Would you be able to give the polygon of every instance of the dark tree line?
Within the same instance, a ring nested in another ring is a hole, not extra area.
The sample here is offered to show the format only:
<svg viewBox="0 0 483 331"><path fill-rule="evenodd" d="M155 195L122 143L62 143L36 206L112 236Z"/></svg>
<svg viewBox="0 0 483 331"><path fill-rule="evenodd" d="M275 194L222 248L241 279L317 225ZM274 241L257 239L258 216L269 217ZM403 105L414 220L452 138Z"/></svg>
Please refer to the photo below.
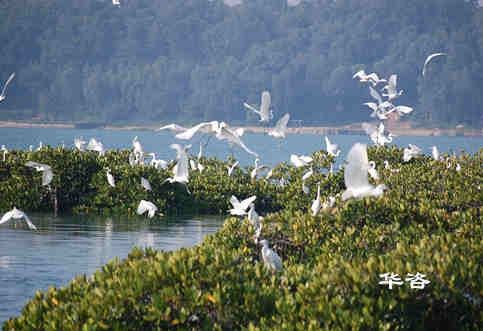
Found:
<svg viewBox="0 0 483 331"><path fill-rule="evenodd" d="M3 82L13 70L18 74L7 92L7 99L0 106L0 119L29 119L34 116L45 120L106 121L112 123L222 119L233 122L256 121L242 106L242 102L259 103L261 90L270 89L276 117L288 111L307 125L336 124L367 120L369 112L361 103L371 100L367 88L351 76L358 70L375 71L386 78L393 73L399 74L399 87L406 91L397 103L413 106L416 111L408 118L426 125L444 126L460 123L470 126L483 126L483 12L474 1L456 0L306 0L296 7L288 7L285 0L245 0L241 6L228 7L220 0L123 0L119 9L109 0L2 0L0 4L0 77ZM449 56L435 60L424 79L420 73L427 54L438 51L448 52Z"/></svg>

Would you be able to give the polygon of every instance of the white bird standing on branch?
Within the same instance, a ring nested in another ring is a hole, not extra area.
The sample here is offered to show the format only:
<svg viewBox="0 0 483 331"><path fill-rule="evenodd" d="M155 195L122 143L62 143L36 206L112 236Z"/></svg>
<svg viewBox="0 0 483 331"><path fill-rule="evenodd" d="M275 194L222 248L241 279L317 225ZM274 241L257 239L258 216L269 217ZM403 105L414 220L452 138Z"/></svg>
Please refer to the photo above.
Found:
<svg viewBox="0 0 483 331"><path fill-rule="evenodd" d="M262 257L265 267L273 271L281 271L282 269L282 263L280 258L276 252L269 248L269 244L268 240L263 240L259 242L263 245L261 252L262 252Z"/></svg>
<svg viewBox="0 0 483 331"><path fill-rule="evenodd" d="M0 102L2 102L6 97L6 91L7 87L11 81L12 81L15 76L15 75L14 71L9 77L4 85L4 86L0 95Z"/></svg>
<svg viewBox="0 0 483 331"><path fill-rule="evenodd" d="M431 60L435 58L436 57L442 56L446 56L448 54L446 53L434 53L430 55L426 58L426 59L423 66L422 73L423 77L424 77L427 71L427 67Z"/></svg>
<svg viewBox="0 0 483 331"><path fill-rule="evenodd" d="M76 148L80 151L84 151L84 146L87 142L83 140L80 138L74 138L74 144Z"/></svg>
<svg viewBox="0 0 483 331"><path fill-rule="evenodd" d="M342 200L344 201L351 198L358 198L372 196L378 197L383 194L383 192L386 187L383 183L375 187L369 183L368 178L369 161L368 160L366 145L357 143L349 150L346 161L347 163L344 169L344 178L346 189L342 194Z"/></svg>
<svg viewBox="0 0 483 331"><path fill-rule="evenodd" d="M316 216L319 212L321 208L320 185L320 181L317 186L317 195L315 199L312 203L311 208L312 213L311 214L312 216Z"/></svg>
<svg viewBox="0 0 483 331"><path fill-rule="evenodd" d="M3 153L3 162L7 161L6 160L6 155L8 152L8 150L5 145L2 145L0 149Z"/></svg>
<svg viewBox="0 0 483 331"><path fill-rule="evenodd" d="M380 178L376 168L376 165L374 161L370 161L369 164L368 172L371 177L376 181Z"/></svg>
<svg viewBox="0 0 483 331"><path fill-rule="evenodd" d="M233 165L229 166L230 165L226 165L227 170L228 174L228 175L230 178L235 168L239 163L239 161L236 161Z"/></svg>
<svg viewBox="0 0 483 331"><path fill-rule="evenodd" d="M106 170L106 174L108 183L111 187L115 187L115 181L114 177L111 173L110 171L111 171L109 167L107 167Z"/></svg>
<svg viewBox="0 0 483 331"><path fill-rule="evenodd" d="M404 148L403 153L403 161L406 162L410 161L412 158L418 155L422 154L422 149L419 147L415 145L411 144L409 144L407 148Z"/></svg>
<svg viewBox="0 0 483 331"><path fill-rule="evenodd" d="M50 166L44 164L31 161L28 161L25 165L25 166L34 168L36 170L40 172L42 172L42 186L45 186L50 184L53 178L53 172Z"/></svg>
<svg viewBox="0 0 483 331"><path fill-rule="evenodd" d="M308 156L300 155L300 156L293 154L292 154L290 158L290 162L297 168L301 167L306 166L312 162L313 160L313 158Z"/></svg>
<svg viewBox="0 0 483 331"><path fill-rule="evenodd" d="M7 222L12 219L21 219L23 218L26 222L29 228L33 230L37 230L36 226L32 223L27 215L22 211L18 209L14 206L12 210L5 213L0 220L0 224L6 223Z"/></svg>
<svg viewBox="0 0 483 331"><path fill-rule="evenodd" d="M340 150L337 149L339 145L331 143L327 136L325 136L325 140L327 153L331 156L336 157L340 154Z"/></svg>
<svg viewBox="0 0 483 331"><path fill-rule="evenodd" d="M260 116L260 122L269 122L273 117L273 113L271 109L270 110L271 98L270 93L267 91L263 91L261 97L261 102L260 109L258 109L254 106L251 105L247 103L243 103L244 107L254 112Z"/></svg>
<svg viewBox="0 0 483 331"><path fill-rule="evenodd" d="M248 198L243 200L240 202L236 196L232 195L229 200L233 207L233 208L229 210L230 214L233 215L242 216L247 215L247 211L246 211L250 206L256 199L256 196L252 196Z"/></svg>
<svg viewBox="0 0 483 331"><path fill-rule="evenodd" d="M156 212L158 209L152 202L144 200L141 200L137 208L137 214L140 215L144 214L147 210L148 214L147 214L149 218L153 218L154 217Z"/></svg>
<svg viewBox="0 0 483 331"><path fill-rule="evenodd" d="M100 156L103 156L105 153L104 147L102 143L103 142L98 141L94 138L91 138L86 148L86 150L98 152Z"/></svg>

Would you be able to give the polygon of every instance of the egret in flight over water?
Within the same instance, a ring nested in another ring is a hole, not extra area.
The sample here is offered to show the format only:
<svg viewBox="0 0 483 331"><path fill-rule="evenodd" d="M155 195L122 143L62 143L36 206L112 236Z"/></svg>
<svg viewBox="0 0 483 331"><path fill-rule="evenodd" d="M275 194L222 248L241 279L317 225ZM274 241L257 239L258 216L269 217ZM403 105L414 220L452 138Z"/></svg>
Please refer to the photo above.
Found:
<svg viewBox="0 0 483 331"><path fill-rule="evenodd" d="M27 167L31 167L40 172L42 172L42 186L45 186L50 184L53 178L53 172L50 166L44 164L31 161L29 161L25 164Z"/></svg>
<svg viewBox="0 0 483 331"><path fill-rule="evenodd" d="M424 77L427 71L428 64L429 64L431 60L437 57L441 56L445 56L448 54L446 53L434 53L430 55L426 58L426 59L423 66L422 73L423 77Z"/></svg>
<svg viewBox="0 0 483 331"><path fill-rule="evenodd" d="M155 214L158 209L152 202L144 200L141 200L136 211L138 215L141 215L145 213L146 212L148 212L148 216L149 218L153 218Z"/></svg>
<svg viewBox="0 0 483 331"><path fill-rule="evenodd" d="M260 109L255 108L257 107L251 105L247 103L243 103L244 107L260 116L260 122L269 122L273 117L273 113L271 109L270 110L271 98L270 94L267 90L262 92Z"/></svg>
<svg viewBox="0 0 483 331"><path fill-rule="evenodd" d="M11 81L12 81L15 76L15 75L14 71L9 77L4 85L4 86L0 95L0 102L2 102L6 97L6 91L7 87Z"/></svg>
<svg viewBox="0 0 483 331"><path fill-rule="evenodd" d="M286 135L287 125L290 118L290 114L288 113L278 120L274 128L269 131L267 135L272 136L276 138L284 139Z"/></svg>
<svg viewBox="0 0 483 331"><path fill-rule="evenodd" d="M0 224L6 223L7 222L12 219L21 219L23 218L26 222L29 228L33 230L37 230L36 226L32 223L27 215L22 211L18 209L14 206L12 210L5 213L0 220Z"/></svg>
<svg viewBox="0 0 483 331"><path fill-rule="evenodd" d="M231 215L242 216L247 214L247 211L246 211L255 200L257 196L252 196L246 199L245 199L240 202L236 196L232 195L229 200L233 207L233 208L229 210L229 211Z"/></svg>

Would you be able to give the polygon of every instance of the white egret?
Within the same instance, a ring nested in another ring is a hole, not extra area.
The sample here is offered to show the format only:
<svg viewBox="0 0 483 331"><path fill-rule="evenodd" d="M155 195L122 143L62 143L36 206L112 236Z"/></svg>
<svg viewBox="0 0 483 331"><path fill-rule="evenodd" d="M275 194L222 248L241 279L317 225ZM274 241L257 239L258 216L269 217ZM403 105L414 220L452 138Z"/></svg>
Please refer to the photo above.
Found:
<svg viewBox="0 0 483 331"><path fill-rule="evenodd" d="M317 195L311 206L312 216L316 216L319 212L321 208L320 191L320 181L317 186Z"/></svg>
<svg viewBox="0 0 483 331"><path fill-rule="evenodd" d="M440 159L440 155L437 147L436 146L432 146L432 156L434 160L439 161Z"/></svg>
<svg viewBox="0 0 483 331"><path fill-rule="evenodd" d="M322 204L321 209L325 210L325 209L334 207L335 201L335 197L333 196L329 196L328 199L328 201L324 201Z"/></svg>
<svg viewBox="0 0 483 331"><path fill-rule="evenodd" d="M112 0L113 5L116 6L120 7L120 1L118 0Z"/></svg>
<svg viewBox="0 0 483 331"><path fill-rule="evenodd" d="M286 135L287 125L290 118L290 114L286 113L285 115L278 120L274 128L269 131L267 134L276 138L284 139Z"/></svg>
<svg viewBox="0 0 483 331"><path fill-rule="evenodd" d="M456 163L456 165L455 170L459 172L461 169L461 167L459 163Z"/></svg>
<svg viewBox="0 0 483 331"><path fill-rule="evenodd" d="M267 180L271 178L273 175L273 168L268 171L266 177L265 175L265 179L267 179Z"/></svg>
<svg viewBox="0 0 483 331"><path fill-rule="evenodd" d="M380 77L376 74L378 73L372 73L368 75L367 74L367 79L371 82L373 86L377 86L379 83L386 82L386 79L378 78Z"/></svg>
<svg viewBox="0 0 483 331"><path fill-rule="evenodd" d="M257 175L261 170L269 168L266 166L260 166L258 165L260 160L261 159L257 158L255 160L255 165L250 174L251 179L255 179Z"/></svg>
<svg viewBox="0 0 483 331"><path fill-rule="evenodd" d="M18 209L14 206L12 210L5 213L0 220L0 224L6 223L7 222L12 219L21 219L23 218L26 222L29 228L33 230L37 230L36 226L32 223L27 215L22 211Z"/></svg>
<svg viewBox="0 0 483 331"><path fill-rule="evenodd" d="M307 185L306 187L305 180L303 180L302 183L302 189L303 193L308 195L311 192L309 187Z"/></svg>
<svg viewBox="0 0 483 331"><path fill-rule="evenodd" d="M364 70L360 70L353 75L353 79L356 78L358 78L360 82L368 82L369 80L368 76L365 72Z"/></svg>
<svg viewBox="0 0 483 331"><path fill-rule="evenodd" d="M142 177L141 178L141 184L145 190L150 191L152 190L151 186L149 182L146 178Z"/></svg>
<svg viewBox="0 0 483 331"><path fill-rule="evenodd" d="M426 58L426 59L424 63L422 71L422 74L424 77L427 71L427 67L430 61L436 57L441 56L445 56L448 54L446 53L434 53L430 55Z"/></svg>
<svg viewBox="0 0 483 331"><path fill-rule="evenodd" d="M137 208L137 214L140 215L144 214L147 210L148 214L147 214L149 218L153 218L154 217L156 212L158 209L156 206L156 205L149 201L143 200L141 200Z"/></svg>
<svg viewBox="0 0 483 331"><path fill-rule="evenodd" d="M327 153L331 156L336 157L340 154L340 150L338 150L338 145L336 144L331 143L328 137L326 136L325 135L325 140Z"/></svg>
<svg viewBox="0 0 483 331"><path fill-rule="evenodd" d="M389 170L392 173L397 173L401 170L399 169L392 169L390 166L389 162L386 159L384 162L384 168L385 170Z"/></svg>
<svg viewBox="0 0 483 331"><path fill-rule="evenodd" d="M370 161L369 164L368 172L371 177L376 181L380 178L378 173L376 169L376 165L374 161Z"/></svg>
<svg viewBox="0 0 483 331"><path fill-rule="evenodd" d="M270 270L277 271L281 271L282 269L282 263L280 258L276 252L269 248L269 243L267 240L263 240L259 242L263 245L261 252L265 267L269 269Z"/></svg>
<svg viewBox="0 0 483 331"><path fill-rule="evenodd" d="M311 177L312 176L314 172L312 167L302 176L302 180L304 181Z"/></svg>
<svg viewBox="0 0 483 331"><path fill-rule="evenodd" d="M3 153L3 162L7 161L6 160L6 155L8 152L8 150L5 145L2 145L0 149Z"/></svg>
<svg viewBox="0 0 483 331"><path fill-rule="evenodd" d="M404 148L403 155L403 161L406 162L410 161L412 158L418 155L422 154L422 149L415 145L409 144L410 145L406 148Z"/></svg>
<svg viewBox="0 0 483 331"><path fill-rule="evenodd" d="M0 95L0 102L2 102L6 97L6 91L7 87L11 81L12 81L15 76L15 75L14 71L9 77L4 85L4 86Z"/></svg>
<svg viewBox="0 0 483 331"><path fill-rule="evenodd" d="M350 150L347 156L345 169L344 170L344 178L346 189L342 194L342 200L344 201L350 198L358 198L370 196L375 196L377 197L383 194L383 192L386 187L383 183L375 187L368 182L368 175L369 163L367 153L366 145L357 142Z"/></svg>
<svg viewBox="0 0 483 331"><path fill-rule="evenodd" d="M36 150L36 151L40 151L43 147L43 145L42 141L39 141L39 146Z"/></svg>
<svg viewBox="0 0 483 331"><path fill-rule="evenodd" d="M148 153L147 155L151 156L152 158L149 164L155 168L158 169L166 169L168 165L168 162L164 160L160 159L156 159L156 157L155 153Z"/></svg>
<svg viewBox="0 0 483 331"><path fill-rule="evenodd" d="M50 166L44 164L31 161L28 161L25 165L25 166L34 168L36 170L40 172L42 172L42 186L45 186L50 184L53 178L53 172Z"/></svg>
<svg viewBox="0 0 483 331"><path fill-rule="evenodd" d="M164 126L163 126L156 130L156 131L169 130L176 132L189 130L185 127L181 126L177 124L172 123Z"/></svg>
<svg viewBox="0 0 483 331"><path fill-rule="evenodd" d="M260 222L261 218L258 214L255 209L255 206L252 202L250 205L250 208L247 216L250 222L253 226L256 231L260 226Z"/></svg>
<svg viewBox="0 0 483 331"><path fill-rule="evenodd" d="M111 187L115 187L115 181L114 177L111 173L110 171L111 171L109 167L107 167L106 170L106 174L108 183Z"/></svg>
<svg viewBox="0 0 483 331"><path fill-rule="evenodd" d="M362 123L362 127L364 130L369 136L374 143L379 146L383 146L387 143L391 143L393 138L393 133L389 133L386 137L384 134L385 127L383 122L380 122L379 126L375 126L374 124L364 123Z"/></svg>
<svg viewBox="0 0 483 331"><path fill-rule="evenodd" d="M298 156L299 155L292 154L290 157L290 162L297 168L301 167L306 166L312 162L313 161L312 157L302 155Z"/></svg>
<svg viewBox="0 0 483 331"><path fill-rule="evenodd" d="M256 197L257 196L252 196L248 198L243 200L240 202L236 196L232 195L229 200L233 207L233 208L229 210L230 214L240 216L247 215L247 210L251 204L255 201Z"/></svg>
<svg viewBox="0 0 483 331"><path fill-rule="evenodd" d="M230 178L235 168L239 163L239 161L236 161L233 165L229 166L230 165L226 165L227 170L228 174L228 175Z"/></svg>
<svg viewBox="0 0 483 331"><path fill-rule="evenodd" d="M383 97L384 96L388 97L388 101L390 101L403 94L403 90L397 91L397 76L398 75L394 74L390 76L390 77L387 85L382 88L383 91L386 90L386 94L383 93Z"/></svg>
<svg viewBox="0 0 483 331"><path fill-rule="evenodd" d="M188 157L187 152L188 149L191 148L191 145L186 145L188 146L183 147L178 144L173 144L169 146L177 151L177 162L173 168L173 177L165 179L170 183L174 183L176 182L184 185L189 193L189 191L186 185L188 183L189 179Z"/></svg>
<svg viewBox="0 0 483 331"><path fill-rule="evenodd" d="M105 153L104 147L102 143L103 142L98 141L94 138L91 138L86 148L86 150L98 152L100 156L103 156Z"/></svg>
<svg viewBox="0 0 483 331"><path fill-rule="evenodd" d="M81 139L83 138L74 138L74 144L76 148L80 151L84 151L84 146L87 142L83 140Z"/></svg>
<svg viewBox="0 0 483 331"><path fill-rule="evenodd" d="M262 91L260 110L255 107L247 103L243 103L244 107L254 112L260 116L260 122L269 122L273 117L273 113L270 109L271 97L269 92L267 91Z"/></svg>
<svg viewBox="0 0 483 331"><path fill-rule="evenodd" d="M196 162L192 159L189 160L190 169L193 171L197 169Z"/></svg>
<svg viewBox="0 0 483 331"><path fill-rule="evenodd" d="M261 235L261 232L263 227L263 223L259 222L258 225L259 226L255 229L254 242L256 244L258 244L258 241Z"/></svg>

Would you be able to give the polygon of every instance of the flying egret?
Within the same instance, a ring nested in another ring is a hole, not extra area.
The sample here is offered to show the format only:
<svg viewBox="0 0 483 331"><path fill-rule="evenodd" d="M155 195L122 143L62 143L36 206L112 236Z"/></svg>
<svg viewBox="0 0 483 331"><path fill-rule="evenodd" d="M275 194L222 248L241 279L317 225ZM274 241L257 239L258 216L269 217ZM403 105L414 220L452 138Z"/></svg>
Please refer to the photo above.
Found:
<svg viewBox="0 0 483 331"><path fill-rule="evenodd" d="M84 151L84 146L87 142L83 140L81 139L83 138L74 138L74 144L76 148L80 151Z"/></svg>
<svg viewBox="0 0 483 331"><path fill-rule="evenodd" d="M337 149L339 145L331 143L327 136L325 136L326 149L329 155L336 157L340 154L340 150Z"/></svg>
<svg viewBox="0 0 483 331"><path fill-rule="evenodd" d="M386 79L378 78L380 77L376 74L378 73L372 73L366 76L370 83L371 82L374 87L378 85L378 84L383 82L387 82Z"/></svg>
<svg viewBox="0 0 483 331"><path fill-rule="evenodd" d="M317 195L311 206L312 216L316 216L319 212L321 208L320 191L320 181L317 186Z"/></svg>
<svg viewBox="0 0 483 331"><path fill-rule="evenodd" d="M32 223L27 215L22 211L18 209L14 206L12 210L5 213L0 220L0 224L6 223L7 222L12 219L21 219L23 218L26 222L29 228L33 230L37 230L36 226Z"/></svg>
<svg viewBox="0 0 483 331"><path fill-rule="evenodd" d="M448 54L446 53L434 53L430 55L426 58L426 59L423 66L422 73L423 77L424 77L427 71L427 67L430 61L436 57L441 56L445 56Z"/></svg>
<svg viewBox="0 0 483 331"><path fill-rule="evenodd" d="M269 122L273 117L273 113L271 109L270 111L270 107L271 99L270 94L267 90L262 92L261 101L261 105L259 110L255 107L247 103L243 103L244 107L254 112L260 116L260 122Z"/></svg>
<svg viewBox="0 0 483 331"><path fill-rule="evenodd" d="M108 166L106 169L106 174L108 183L111 187L115 187L115 180L113 175L111 174L110 169Z"/></svg>
<svg viewBox="0 0 483 331"><path fill-rule="evenodd" d="M42 172L42 186L45 186L50 184L53 178L53 172L50 166L44 164L31 161L28 161L25 165L25 166L34 168L36 170L40 172Z"/></svg>
<svg viewBox="0 0 483 331"><path fill-rule="evenodd" d="M150 191L152 190L151 186L149 182L146 178L142 177L141 178L141 184L145 190Z"/></svg>
<svg viewBox="0 0 483 331"><path fill-rule="evenodd" d="M282 269L282 263L280 258L276 252L269 248L269 243L267 240L263 240L259 242L263 245L261 252L265 267L269 269L270 270L277 271L281 271Z"/></svg>
<svg viewBox="0 0 483 331"><path fill-rule="evenodd" d="M248 198L243 200L240 202L236 196L232 195L229 200L233 207L233 208L229 210L230 214L233 215L242 216L247 215L247 210L251 204L255 201L256 197L257 196L252 196Z"/></svg>
<svg viewBox="0 0 483 331"><path fill-rule="evenodd" d="M189 130L185 127L181 126L177 124L172 123L164 126L163 126L156 130L156 131L169 130L176 132Z"/></svg>
<svg viewBox="0 0 483 331"><path fill-rule="evenodd" d="M362 127L364 130L369 136L374 143L379 146L383 146L387 143L391 143L393 138L393 133L389 133L386 137L384 134L385 127L383 122L380 122L379 126L375 126L374 124L364 123L362 123Z"/></svg>
<svg viewBox="0 0 483 331"><path fill-rule="evenodd" d="M342 194L342 200L344 201L350 198L358 198L370 196L374 196L378 197L383 194L383 192L386 187L383 183L375 187L368 182L368 175L369 163L367 153L366 144L356 143L350 150L347 156L346 161L347 163L344 170L344 178L346 189Z"/></svg>
<svg viewBox="0 0 483 331"><path fill-rule="evenodd" d="M112 2L114 6L118 6L120 9L120 1L118 0L112 0Z"/></svg>
<svg viewBox="0 0 483 331"><path fill-rule="evenodd" d="M86 150L98 152L100 156L103 156L105 153L104 147L102 143L103 142L98 141L94 138L91 138L86 148Z"/></svg>
<svg viewBox="0 0 483 331"><path fill-rule="evenodd" d="M422 149L415 145L411 144L408 144L410 145L406 148L404 148L403 155L403 161L406 162L410 161L412 158L418 155L422 154Z"/></svg>
<svg viewBox="0 0 483 331"><path fill-rule="evenodd" d="M147 210L148 214L147 214L149 218L153 218L154 217L156 212L158 209L156 206L156 205L149 201L143 200L141 200L137 208L137 214L140 215L144 214Z"/></svg>
<svg viewBox="0 0 483 331"><path fill-rule="evenodd" d="M368 76L365 72L364 70L360 70L354 74L352 78L358 78L360 82L368 82L369 80Z"/></svg>
<svg viewBox="0 0 483 331"><path fill-rule="evenodd" d="M189 194L189 192L187 185L189 178L188 158L187 151L192 145L188 145L183 147L178 144L171 144L170 147L176 150L177 154L177 162L173 168L173 177L168 178L164 181L171 183L176 183L184 184Z"/></svg>
<svg viewBox="0 0 483 331"><path fill-rule="evenodd" d="M437 147L436 146L432 146L432 156L434 160L439 161L440 159L440 155Z"/></svg>
<svg viewBox="0 0 483 331"><path fill-rule="evenodd" d="M3 152L3 162L7 161L6 160L6 155L8 152L8 150L5 145L2 145L0 150Z"/></svg>
<svg viewBox="0 0 483 331"><path fill-rule="evenodd" d="M290 157L290 162L297 168L301 167L306 166L312 162L313 161L312 157L302 155L298 156L299 155L292 154Z"/></svg>
<svg viewBox="0 0 483 331"><path fill-rule="evenodd" d="M368 172L371 177L376 181L380 178L378 173L376 169L376 165L374 161L369 161L369 165Z"/></svg>
<svg viewBox="0 0 483 331"><path fill-rule="evenodd" d="M290 114L286 113L285 115L278 120L274 128L269 131L267 134L276 138L284 139L286 135L287 125L290 118Z"/></svg>
<svg viewBox="0 0 483 331"><path fill-rule="evenodd" d="M387 85L382 88L383 91L386 90L386 94L383 93L383 97L384 96L388 97L388 101L390 101L403 94L403 90L397 91L397 76L398 75L394 74L390 76L390 77Z"/></svg>
<svg viewBox="0 0 483 331"><path fill-rule="evenodd" d="M9 77L4 85L4 86L0 95L0 102L2 102L6 97L6 91L7 87L11 81L12 81L15 76L15 75L14 71Z"/></svg>
<svg viewBox="0 0 483 331"><path fill-rule="evenodd" d="M239 163L239 161L236 161L233 165L229 166L230 165L226 165L227 170L228 174L228 175L230 178L235 168Z"/></svg>

